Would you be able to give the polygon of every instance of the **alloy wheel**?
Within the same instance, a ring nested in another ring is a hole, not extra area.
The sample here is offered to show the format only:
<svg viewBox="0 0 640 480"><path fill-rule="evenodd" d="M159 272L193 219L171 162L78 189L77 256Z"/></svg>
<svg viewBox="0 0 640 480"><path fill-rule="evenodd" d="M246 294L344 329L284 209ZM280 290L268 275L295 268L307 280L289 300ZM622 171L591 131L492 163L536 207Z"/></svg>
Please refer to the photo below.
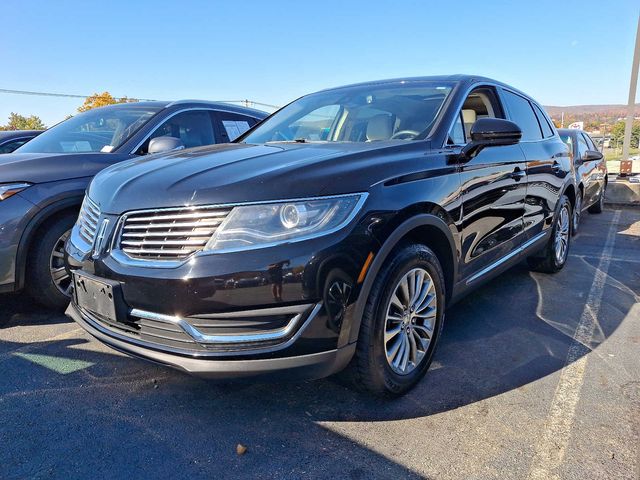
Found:
<svg viewBox="0 0 640 480"><path fill-rule="evenodd" d="M50 256L49 269L52 281L58 290L64 295L69 296L71 288L71 278L65 268L64 261L64 249L65 243L71 232L67 231L57 240Z"/></svg>
<svg viewBox="0 0 640 480"><path fill-rule="evenodd" d="M556 260L559 264L563 264L565 260L568 250L568 245L570 229L570 223L569 219L570 217L568 205L564 205L559 212L558 222L555 237L555 245L554 243Z"/></svg>
<svg viewBox="0 0 640 480"><path fill-rule="evenodd" d="M434 332L438 305L435 287L433 280L429 273L421 268L415 268L406 273L396 285L386 310L386 316L384 336L384 343L387 362L394 372L403 375L409 374L418 367L425 358Z"/></svg>

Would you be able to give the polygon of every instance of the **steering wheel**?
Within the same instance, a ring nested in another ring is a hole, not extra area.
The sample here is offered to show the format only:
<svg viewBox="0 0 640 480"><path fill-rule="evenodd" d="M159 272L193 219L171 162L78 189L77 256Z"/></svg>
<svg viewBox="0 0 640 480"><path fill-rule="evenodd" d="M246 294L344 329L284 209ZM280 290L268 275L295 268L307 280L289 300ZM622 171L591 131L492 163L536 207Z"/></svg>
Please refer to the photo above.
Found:
<svg viewBox="0 0 640 480"><path fill-rule="evenodd" d="M412 130L401 130L392 135L390 138L392 140L398 139L413 138L417 137L420 133L420 132Z"/></svg>

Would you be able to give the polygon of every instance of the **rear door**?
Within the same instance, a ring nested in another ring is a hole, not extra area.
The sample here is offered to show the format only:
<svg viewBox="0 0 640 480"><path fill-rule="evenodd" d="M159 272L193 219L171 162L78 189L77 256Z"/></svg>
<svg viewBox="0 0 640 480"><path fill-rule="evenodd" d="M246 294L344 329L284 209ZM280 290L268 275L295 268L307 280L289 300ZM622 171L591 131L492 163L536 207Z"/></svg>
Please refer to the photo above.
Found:
<svg viewBox="0 0 640 480"><path fill-rule="evenodd" d="M500 93L508 112L509 118L521 127L522 133L522 138L519 145L523 152L526 160L527 181L526 186L526 197L524 203L524 227L527 239L531 239L540 234L551 226L551 222L566 177L571 171L569 154L565 145L556 133L546 116L537 105L518 93L503 88Z"/></svg>
<svg viewBox="0 0 640 480"><path fill-rule="evenodd" d="M459 273L470 282L482 276L484 272L497 264L516 248L523 233L524 202L526 191L526 162L522 151L518 145L485 147L476 156L459 164L459 172L462 190L462 260ZM470 142L469 132L474 121L483 117L504 118L504 109L499 100L494 87L482 87L471 92L465 101L451 130L449 144L458 145Z"/></svg>

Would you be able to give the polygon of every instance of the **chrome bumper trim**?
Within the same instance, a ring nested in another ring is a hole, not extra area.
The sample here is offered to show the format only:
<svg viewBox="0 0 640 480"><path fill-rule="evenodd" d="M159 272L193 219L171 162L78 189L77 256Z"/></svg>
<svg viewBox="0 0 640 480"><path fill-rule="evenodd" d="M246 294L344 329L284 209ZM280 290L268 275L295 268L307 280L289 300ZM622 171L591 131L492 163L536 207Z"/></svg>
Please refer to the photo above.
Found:
<svg viewBox="0 0 640 480"><path fill-rule="evenodd" d="M225 314L217 314L205 315L204 318L237 318L253 316L264 316L279 315L287 313L296 313L286 326L276 330L240 335L207 335L202 333L190 324L182 317L160 314L137 309L131 309L130 316L171 324L178 326L197 343L204 345L216 344L225 345L274 341L285 338L295 330L304 314L312 306L308 304L299 306L270 308L257 310L236 312ZM321 307L320 303L314 307L309 316L314 318Z"/></svg>
<svg viewBox="0 0 640 480"><path fill-rule="evenodd" d="M197 351L164 345L158 343L137 339L131 336L120 333L110 328L105 327L87 311L82 309L72 302L67 310L67 315L70 315L70 310L75 310L81 319L91 327L102 333L102 334L120 341L148 349L170 353L193 358L212 358L230 356L258 354L268 351L278 351L289 347L298 340L298 339L314 319L322 307L322 303L317 303L311 312L295 334L282 343L265 345L254 344L249 348L240 348L236 350L218 351ZM238 343L236 346L241 347Z"/></svg>

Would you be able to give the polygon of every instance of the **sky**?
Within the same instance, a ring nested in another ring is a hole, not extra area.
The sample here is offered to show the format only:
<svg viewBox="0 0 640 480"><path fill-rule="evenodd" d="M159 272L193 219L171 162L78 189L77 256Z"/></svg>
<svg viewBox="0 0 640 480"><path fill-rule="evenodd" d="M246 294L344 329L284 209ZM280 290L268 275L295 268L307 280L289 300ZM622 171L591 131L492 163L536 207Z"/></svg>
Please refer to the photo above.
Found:
<svg viewBox="0 0 640 480"><path fill-rule="evenodd" d="M98 1L3 0L0 34L0 88L88 95L105 90L116 96L164 100L187 99L230 100L247 99L281 106L304 94L326 88L370 80L440 74L467 73L492 77L525 91L545 105L560 105L626 103L635 37L640 6L637 0L584 1L477 1L381 0L265 1L176 1L120 0ZM5 124L10 112L39 116L49 126L74 113L83 100L0 93L0 124Z"/></svg>

